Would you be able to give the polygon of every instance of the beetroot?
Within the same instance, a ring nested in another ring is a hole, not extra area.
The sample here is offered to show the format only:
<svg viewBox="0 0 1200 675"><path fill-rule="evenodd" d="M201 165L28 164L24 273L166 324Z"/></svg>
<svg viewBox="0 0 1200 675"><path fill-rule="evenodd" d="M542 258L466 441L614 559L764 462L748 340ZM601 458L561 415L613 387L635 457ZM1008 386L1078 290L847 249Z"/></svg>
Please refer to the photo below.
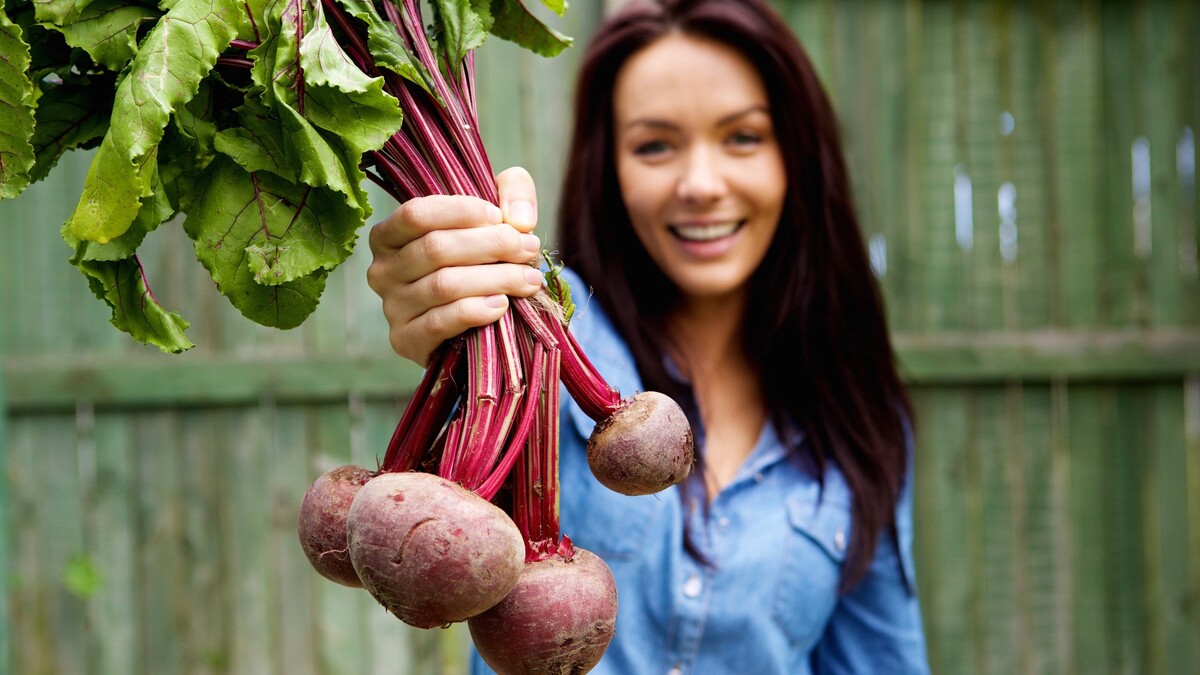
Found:
<svg viewBox="0 0 1200 675"><path fill-rule="evenodd" d="M594 667L605 651L613 635L617 613L617 592L611 571L601 558L583 549L575 548L573 556L568 559L558 556L527 563L515 588L496 606L468 620L471 637L483 660L501 675L564 675L585 673Z"/></svg>
<svg viewBox="0 0 1200 675"><path fill-rule="evenodd" d="M362 584L352 565L348 552L346 521L353 499L363 485L373 478L373 473L362 467L346 465L334 468L318 477L305 493L299 510L298 521L298 532L301 545L310 563L321 575L330 580L349 587L361 588Z"/></svg>
<svg viewBox="0 0 1200 675"><path fill-rule="evenodd" d="M598 422L588 441L587 454L589 466L599 482L617 492L628 495L651 494L682 481L690 471L693 459L693 435L686 417L677 403L665 394L647 391L625 400L609 415Z"/></svg>
<svg viewBox="0 0 1200 675"><path fill-rule="evenodd" d="M349 553L354 568L365 587L387 610L412 627L430 628L462 621L491 607L506 596L519 579L526 554L523 537L507 514L496 506L456 484L427 472L383 473L364 485L352 502L347 521Z"/></svg>

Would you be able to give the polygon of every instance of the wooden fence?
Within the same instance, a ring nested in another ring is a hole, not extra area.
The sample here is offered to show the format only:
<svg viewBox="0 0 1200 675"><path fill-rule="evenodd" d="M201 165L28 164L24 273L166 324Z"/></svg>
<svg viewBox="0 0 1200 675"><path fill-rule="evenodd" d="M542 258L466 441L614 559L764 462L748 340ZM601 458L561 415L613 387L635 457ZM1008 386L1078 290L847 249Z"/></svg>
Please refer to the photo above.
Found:
<svg viewBox="0 0 1200 675"><path fill-rule="evenodd" d="M818 65L839 109L872 260L883 282L902 366L919 408L917 563L931 658L935 673L1200 673L1200 294L1194 136L1200 126L1200 8L1190 1L777 1ZM0 204L0 344L3 348L0 509L0 673L462 673L464 632L409 630L359 592L325 583L309 570L294 540L294 512L304 488L322 469L350 461L370 465L384 445L417 373L390 353L378 301L365 286L365 249L332 276L320 309L302 328L283 333L249 326L212 288L177 226L156 231L145 259L158 297L191 319L194 351L170 357L136 345L106 325L106 313L71 267L58 233L82 185L86 157L72 157L17 201ZM479 62L484 137L497 167L523 163L539 179L545 217L553 213L576 52L549 62L493 41ZM599 18L600 3L574 2L561 28L583 40Z"/></svg>

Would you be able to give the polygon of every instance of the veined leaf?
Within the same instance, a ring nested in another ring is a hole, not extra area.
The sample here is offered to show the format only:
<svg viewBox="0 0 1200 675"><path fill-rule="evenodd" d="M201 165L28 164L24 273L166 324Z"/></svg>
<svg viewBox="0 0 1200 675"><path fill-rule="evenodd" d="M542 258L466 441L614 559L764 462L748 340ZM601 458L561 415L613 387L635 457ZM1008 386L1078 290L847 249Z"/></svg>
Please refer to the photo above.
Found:
<svg viewBox="0 0 1200 675"><path fill-rule="evenodd" d="M152 7L148 7L133 0L93 0L80 14L77 19L55 29L62 32L68 44L86 51L96 62L113 71L119 71L134 57L137 50L136 33L141 23L158 17L161 13Z"/></svg>
<svg viewBox="0 0 1200 675"><path fill-rule="evenodd" d="M184 105L179 107L172 119L173 128L185 141L188 154L198 169L203 169L214 155L214 139L218 132L217 125L211 117L216 104L210 82L204 80L195 96Z"/></svg>
<svg viewBox="0 0 1200 675"><path fill-rule="evenodd" d="M27 72L31 80L37 88L45 77L72 76L72 69L82 52L67 45L61 33L38 23L35 14L33 4L28 4L15 11L9 6L8 18L23 30L24 41L29 45L31 59Z"/></svg>
<svg viewBox="0 0 1200 675"><path fill-rule="evenodd" d="M104 78L96 77L66 85L50 86L43 85L36 109L36 124L31 142L36 156L36 163L31 173L31 181L35 182L44 178L67 150L90 147L99 141L108 129L108 112L112 107L104 101L111 101L114 90L112 76Z"/></svg>
<svg viewBox="0 0 1200 675"><path fill-rule="evenodd" d="M554 12L559 16L563 16L568 4L566 0L542 0L542 4Z"/></svg>
<svg viewBox="0 0 1200 675"><path fill-rule="evenodd" d="M347 147L360 156L366 151L378 149L401 128L402 118L398 100L383 91L384 78L368 76L360 70L338 43L328 24L321 7L318 3L314 8L311 24L306 29L298 52L308 94L306 117L315 124L340 136Z"/></svg>
<svg viewBox="0 0 1200 675"><path fill-rule="evenodd" d="M60 26L70 23L77 19L93 0L34 0L33 4L37 20L42 23L47 23Z"/></svg>
<svg viewBox="0 0 1200 675"><path fill-rule="evenodd" d="M524 4L524 0L492 0L492 11L495 21L490 31L495 35L546 57L556 56L572 44L572 39L548 27L532 14Z"/></svg>
<svg viewBox="0 0 1200 675"><path fill-rule="evenodd" d="M437 12L441 29L439 43L444 56L451 67L455 80L461 76L461 65L468 52L477 48L483 44L493 23L493 18L488 0L436 0L434 6Z"/></svg>
<svg viewBox="0 0 1200 675"><path fill-rule="evenodd" d="M247 172L267 171L294 183L299 181L297 167L290 162L286 139L279 121L272 118L268 109L253 101L248 101L238 109L240 122L238 126L218 131L214 139L214 146L217 151L232 159Z"/></svg>
<svg viewBox="0 0 1200 675"><path fill-rule="evenodd" d="M90 168L79 203L70 221L71 231L76 238L104 243L123 233L136 216L142 199L149 196L149 181L143 170L146 156L161 140L172 113L195 95L201 81L213 67L217 57L236 33L243 16L234 0L179 0L146 36L127 74L118 85L109 129Z"/></svg>
<svg viewBox="0 0 1200 675"><path fill-rule="evenodd" d="M35 153L30 140L34 132L35 116L33 101L35 89L27 74L30 63L30 50L23 38L23 31L11 21L4 12L0 12L0 199L15 198L30 183L30 172L35 162Z"/></svg>
<svg viewBox="0 0 1200 675"><path fill-rule="evenodd" d="M368 77L355 67L341 48L333 43L333 36L318 5L309 7L297 0L286 0L276 3L267 16L266 24L270 37L249 53L254 62L251 76L261 91L262 105L272 111L282 132L265 137L281 139L287 156L283 164L299 169L299 182L311 187L328 187L344 195L347 203L359 212L353 222L363 222L371 210L363 185L366 175L359 167L363 151L379 148L402 124L397 100L382 92L382 79ZM235 140L232 135L225 135L224 141Z"/></svg>
<svg viewBox="0 0 1200 675"><path fill-rule="evenodd" d="M113 261L84 260L72 261L87 275L90 288L97 297L105 301L112 310L111 323L141 342L155 345L166 352L181 352L194 346L183 334L189 324L179 314L165 310L154 296L146 281L140 263L136 257Z"/></svg>
<svg viewBox="0 0 1200 675"><path fill-rule="evenodd" d="M77 239L71 234L68 226L64 225L62 234L67 243L76 251L71 261L77 265L82 261L118 261L134 257L138 248L147 235L168 219L175 215L176 211L161 184L159 170L151 170L151 197L144 201L134 221L124 233L105 244Z"/></svg>
<svg viewBox="0 0 1200 675"><path fill-rule="evenodd" d="M264 325L287 329L300 324L316 307L328 272L349 257L359 222L356 211L339 195L327 189L294 184L266 172L248 173L229 158L217 156L197 187L196 208L189 213L184 228L195 243L197 256L213 278L221 292L247 317Z"/></svg>
<svg viewBox="0 0 1200 675"><path fill-rule="evenodd" d="M379 67L387 69L406 79L419 85L428 92L433 93L431 74L422 65L417 57L409 51L393 25L382 18L370 0L340 0L341 5L353 16L366 24L368 48Z"/></svg>

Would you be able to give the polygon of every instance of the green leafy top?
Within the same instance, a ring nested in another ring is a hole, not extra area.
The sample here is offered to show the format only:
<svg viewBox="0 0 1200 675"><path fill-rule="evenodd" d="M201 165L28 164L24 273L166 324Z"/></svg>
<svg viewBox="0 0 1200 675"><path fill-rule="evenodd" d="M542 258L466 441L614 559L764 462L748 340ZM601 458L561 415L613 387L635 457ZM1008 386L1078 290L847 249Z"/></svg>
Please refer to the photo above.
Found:
<svg viewBox="0 0 1200 675"><path fill-rule="evenodd" d="M9 0L0 16L0 199L10 199L44 176L68 149L97 147L75 210L62 232L74 252L71 262L87 276L92 291L112 308L112 323L137 339L173 352L189 348L185 319L159 305L136 252L147 235L180 213L199 260L220 290L244 316L264 325L287 328L299 325L317 306L328 274L348 257L371 210L362 184L368 176L402 199L433 189L448 191L469 181L436 184L457 172L479 177L488 169L478 138L422 139L434 116L456 119L471 113L463 103L472 81L470 54L491 33L548 56L559 53L571 41L538 21L521 0L435 0L430 30L426 32L416 0ZM438 143L467 149L463 168L404 165L405 151L436 151ZM566 8L563 0L541 0L559 15Z"/></svg>

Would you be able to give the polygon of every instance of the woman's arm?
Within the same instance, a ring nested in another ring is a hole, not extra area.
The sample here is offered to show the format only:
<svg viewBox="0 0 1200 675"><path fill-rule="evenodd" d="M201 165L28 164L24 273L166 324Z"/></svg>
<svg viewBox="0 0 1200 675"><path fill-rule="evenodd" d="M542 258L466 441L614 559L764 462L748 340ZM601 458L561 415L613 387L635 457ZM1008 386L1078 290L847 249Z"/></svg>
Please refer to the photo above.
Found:
<svg viewBox="0 0 1200 675"><path fill-rule="evenodd" d="M392 347L400 355L424 366L437 345L469 329L497 321L508 308L507 296L529 297L541 287L542 274L528 263L537 258L541 244L531 233L536 225L536 190L527 171L515 167L496 176L501 208L479 198L460 196L434 196L408 200L370 231L369 243L374 258L367 272L368 285L381 297Z"/></svg>

